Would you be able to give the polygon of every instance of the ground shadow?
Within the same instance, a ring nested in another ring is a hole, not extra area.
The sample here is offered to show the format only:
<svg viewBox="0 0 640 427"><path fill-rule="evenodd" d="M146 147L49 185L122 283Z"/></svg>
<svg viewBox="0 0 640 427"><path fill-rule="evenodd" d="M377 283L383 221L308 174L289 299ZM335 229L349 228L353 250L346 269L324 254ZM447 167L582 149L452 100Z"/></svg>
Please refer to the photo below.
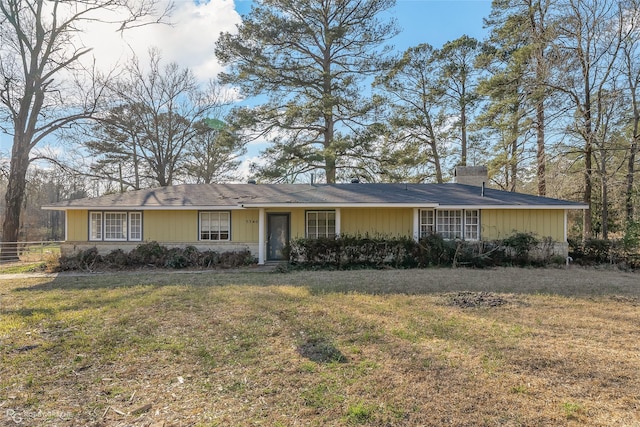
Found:
<svg viewBox="0 0 640 427"><path fill-rule="evenodd" d="M173 286L227 286L231 285L304 287L312 294L341 293L355 292L374 295L389 295L396 294L425 295L455 292L483 292L537 295L541 294L575 297L622 297L628 302L640 302L640 273L611 270L590 269L577 267L567 268L502 268L477 270L469 268L441 268L394 270L302 271L279 272L260 268L252 267L243 269L219 270L175 270L161 269L92 273L62 273L45 281L35 280L33 286L22 286L15 290L22 291L104 289L138 286L152 287Z"/></svg>

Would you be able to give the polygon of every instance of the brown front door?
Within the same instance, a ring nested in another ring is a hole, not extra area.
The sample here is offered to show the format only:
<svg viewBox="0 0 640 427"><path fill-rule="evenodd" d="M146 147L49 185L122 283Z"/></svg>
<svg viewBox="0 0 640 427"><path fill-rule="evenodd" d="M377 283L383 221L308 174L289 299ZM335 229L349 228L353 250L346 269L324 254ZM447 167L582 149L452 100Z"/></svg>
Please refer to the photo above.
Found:
<svg viewBox="0 0 640 427"><path fill-rule="evenodd" d="M289 214L275 213L269 213L267 216L267 260L285 260L284 249L289 243L290 218Z"/></svg>

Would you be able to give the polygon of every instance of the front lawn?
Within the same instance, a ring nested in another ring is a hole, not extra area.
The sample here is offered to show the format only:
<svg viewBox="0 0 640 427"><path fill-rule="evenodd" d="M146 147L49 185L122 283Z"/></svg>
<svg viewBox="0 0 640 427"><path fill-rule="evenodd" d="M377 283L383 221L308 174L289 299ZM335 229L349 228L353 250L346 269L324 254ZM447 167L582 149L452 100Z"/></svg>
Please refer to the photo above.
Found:
<svg viewBox="0 0 640 427"><path fill-rule="evenodd" d="M249 269L244 271L203 273L154 271L16 279L0 277L0 425L114 426L341 425L393 426L454 425L640 425L640 274L613 271L575 269L507 269L485 270L452 269L272 273Z"/></svg>

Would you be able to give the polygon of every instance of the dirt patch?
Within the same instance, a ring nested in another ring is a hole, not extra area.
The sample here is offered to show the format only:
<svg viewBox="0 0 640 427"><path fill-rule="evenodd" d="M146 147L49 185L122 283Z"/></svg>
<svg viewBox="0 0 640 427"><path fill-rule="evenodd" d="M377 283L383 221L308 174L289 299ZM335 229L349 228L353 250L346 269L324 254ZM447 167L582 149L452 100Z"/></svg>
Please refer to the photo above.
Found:
<svg viewBox="0 0 640 427"><path fill-rule="evenodd" d="M319 363L329 363L333 362L346 363L348 360L346 356L331 342L323 338L310 338L298 346L297 350L300 355L312 361Z"/></svg>
<svg viewBox="0 0 640 427"><path fill-rule="evenodd" d="M459 292L454 294L448 295L448 304L454 306L464 308L491 307L497 307L514 302L512 296L500 295L489 292L472 292L468 291L466 292Z"/></svg>

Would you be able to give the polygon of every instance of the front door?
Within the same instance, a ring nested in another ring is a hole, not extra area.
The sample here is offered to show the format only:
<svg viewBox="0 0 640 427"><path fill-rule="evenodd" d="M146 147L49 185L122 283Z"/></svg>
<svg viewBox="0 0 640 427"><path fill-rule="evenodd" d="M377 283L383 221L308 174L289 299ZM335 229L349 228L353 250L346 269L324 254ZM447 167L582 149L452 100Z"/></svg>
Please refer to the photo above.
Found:
<svg viewBox="0 0 640 427"><path fill-rule="evenodd" d="M284 248L289 244L289 214L275 213L267 214L267 260L285 260Z"/></svg>

